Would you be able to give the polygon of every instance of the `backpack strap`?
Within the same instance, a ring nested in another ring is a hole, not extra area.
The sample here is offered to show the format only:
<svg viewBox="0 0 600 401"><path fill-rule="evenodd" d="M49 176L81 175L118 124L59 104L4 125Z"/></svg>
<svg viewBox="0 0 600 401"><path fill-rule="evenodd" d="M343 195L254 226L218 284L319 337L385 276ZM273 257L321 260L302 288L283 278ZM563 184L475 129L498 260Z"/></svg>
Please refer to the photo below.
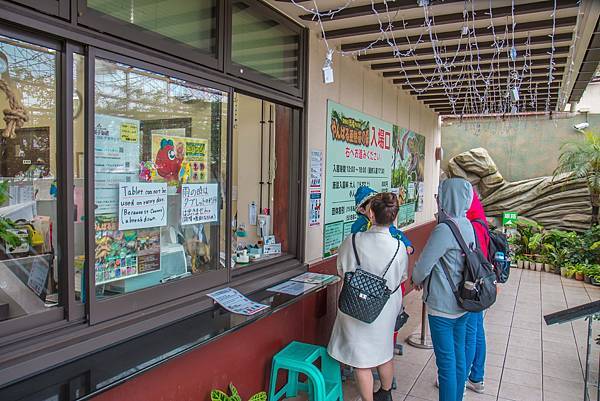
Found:
<svg viewBox="0 0 600 401"><path fill-rule="evenodd" d="M465 254L467 254L471 251L469 247L465 241L460 231L460 230L455 222L451 220L445 220L441 223L447 225L450 229L458 243L459 243L460 247Z"/></svg>
<svg viewBox="0 0 600 401"><path fill-rule="evenodd" d="M476 218L478 219L475 219L471 220L472 223L475 222L481 225L488 233L489 235L489 227L487 223L482 219Z"/></svg>
<svg viewBox="0 0 600 401"><path fill-rule="evenodd" d="M442 269L454 295L458 304L461 305L462 301L462 299L460 296L458 289L452 279L450 275L449 269L446 263L443 259L440 259L441 263Z"/></svg>

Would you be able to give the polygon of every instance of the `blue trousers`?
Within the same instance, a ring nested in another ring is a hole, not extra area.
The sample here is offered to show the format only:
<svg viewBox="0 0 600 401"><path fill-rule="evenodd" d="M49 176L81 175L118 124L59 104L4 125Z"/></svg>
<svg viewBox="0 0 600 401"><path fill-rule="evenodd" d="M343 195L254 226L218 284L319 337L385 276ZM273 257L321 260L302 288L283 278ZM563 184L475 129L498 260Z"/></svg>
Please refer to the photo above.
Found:
<svg viewBox="0 0 600 401"><path fill-rule="evenodd" d="M438 372L439 390L439 401L462 401L464 388L467 376L466 369L465 348L466 326L469 314L465 314L459 318L453 319L429 315L428 317Z"/></svg>
<svg viewBox="0 0 600 401"><path fill-rule="evenodd" d="M483 312L474 313L469 313L466 328L466 363L468 378L473 382L478 383L484 381L484 373L486 354L486 341L483 320Z"/></svg>

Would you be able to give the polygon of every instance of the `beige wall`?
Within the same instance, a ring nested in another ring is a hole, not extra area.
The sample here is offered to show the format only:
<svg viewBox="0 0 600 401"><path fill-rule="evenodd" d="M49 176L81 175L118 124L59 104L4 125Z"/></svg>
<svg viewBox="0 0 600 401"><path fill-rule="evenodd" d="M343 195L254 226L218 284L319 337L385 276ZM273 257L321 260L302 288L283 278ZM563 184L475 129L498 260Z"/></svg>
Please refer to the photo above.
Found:
<svg viewBox="0 0 600 401"><path fill-rule="evenodd" d="M434 151L440 142L438 123L438 116L411 96L395 88L390 82L350 57L334 56L334 83L326 85L322 79L322 69L327 49L315 32L310 32L308 112L308 149L323 150L326 159L326 124L328 99L414 131L426 137L425 179L425 195L423 212L417 212L415 226L430 221L435 211L434 199L433 195L438 183L438 163L435 162ZM322 259L323 220L320 226L306 227L305 261L311 264ZM307 222L310 210L307 205Z"/></svg>

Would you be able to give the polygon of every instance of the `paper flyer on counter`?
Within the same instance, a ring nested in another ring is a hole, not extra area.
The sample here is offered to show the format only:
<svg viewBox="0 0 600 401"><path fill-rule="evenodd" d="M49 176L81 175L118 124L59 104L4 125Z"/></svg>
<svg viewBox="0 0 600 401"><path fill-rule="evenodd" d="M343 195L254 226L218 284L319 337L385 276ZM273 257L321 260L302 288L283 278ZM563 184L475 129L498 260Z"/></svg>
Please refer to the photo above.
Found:
<svg viewBox="0 0 600 401"><path fill-rule="evenodd" d="M258 303L249 299L236 290L231 288L225 288L218 291L208 294L208 296L227 310L233 313L251 316L269 307L267 305Z"/></svg>
<svg viewBox="0 0 600 401"><path fill-rule="evenodd" d="M267 291L288 294L294 296L300 295L305 293L309 291L317 286L317 284L311 284L302 282L292 281L290 280L273 287L267 289Z"/></svg>
<svg viewBox="0 0 600 401"><path fill-rule="evenodd" d="M301 275L292 278L291 281L301 282L311 284L319 284L327 282L331 280L337 276L324 274L307 272Z"/></svg>

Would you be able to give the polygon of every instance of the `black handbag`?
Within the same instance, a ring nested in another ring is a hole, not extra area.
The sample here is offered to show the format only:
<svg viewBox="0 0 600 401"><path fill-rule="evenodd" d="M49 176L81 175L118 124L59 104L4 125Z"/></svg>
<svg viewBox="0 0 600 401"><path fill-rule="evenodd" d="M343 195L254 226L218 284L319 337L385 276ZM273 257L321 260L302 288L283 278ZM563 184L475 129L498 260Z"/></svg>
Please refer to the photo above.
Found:
<svg viewBox="0 0 600 401"><path fill-rule="evenodd" d="M400 247L400 243L398 240L398 246L395 253L381 277L363 270L358 255L355 242L356 234L353 234L352 239L353 250L357 262L358 268L353 272L349 272L345 273L343 286L339 299L339 307L340 311L365 323L371 323L377 319L391 295L395 293L400 287L400 285L393 291L387 287L387 282L384 278L396 257Z"/></svg>

